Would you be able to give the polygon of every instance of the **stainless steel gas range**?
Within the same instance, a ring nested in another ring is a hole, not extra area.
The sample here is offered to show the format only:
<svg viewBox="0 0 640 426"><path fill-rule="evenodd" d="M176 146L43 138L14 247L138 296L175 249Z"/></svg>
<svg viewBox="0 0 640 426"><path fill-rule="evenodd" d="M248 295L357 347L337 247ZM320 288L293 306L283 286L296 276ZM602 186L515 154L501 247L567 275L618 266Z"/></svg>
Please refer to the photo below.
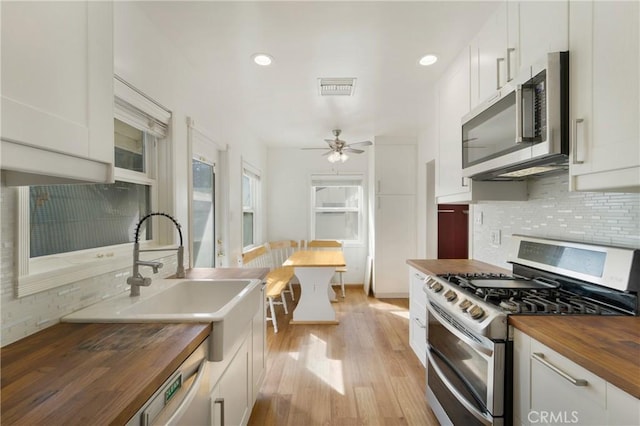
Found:
<svg viewBox="0 0 640 426"><path fill-rule="evenodd" d="M509 261L513 265L512 274L446 274L426 277L423 288L427 296L428 329L427 334L427 398L434 412L442 424L468 425L477 424L502 425L512 423L512 344L509 339L508 315L639 315L638 292L640 288L640 250L602 246L514 235L512 252Z"/></svg>

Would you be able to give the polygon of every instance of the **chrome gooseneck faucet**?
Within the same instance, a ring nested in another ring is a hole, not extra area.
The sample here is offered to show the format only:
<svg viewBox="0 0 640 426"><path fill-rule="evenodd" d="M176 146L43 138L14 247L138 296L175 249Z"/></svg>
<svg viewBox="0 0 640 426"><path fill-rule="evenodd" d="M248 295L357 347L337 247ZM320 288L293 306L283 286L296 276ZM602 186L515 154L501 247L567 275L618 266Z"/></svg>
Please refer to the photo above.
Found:
<svg viewBox="0 0 640 426"><path fill-rule="evenodd" d="M183 264L183 257L184 253L183 242L183 238L180 224L169 214L158 212L148 214L141 219L136 226L133 257L133 275L127 278L127 282L131 287L130 297L140 296L140 286L150 286L152 280L148 277L143 277L139 271L139 266L148 266L152 268L154 273L157 273L159 269L164 266L161 262L139 260L140 252L165 251L177 251L177 265L176 278L185 278L185 272ZM175 225L179 233L180 243L177 248L163 249L149 249L141 250L139 247L139 234L142 223L152 216L163 216L169 218Z"/></svg>

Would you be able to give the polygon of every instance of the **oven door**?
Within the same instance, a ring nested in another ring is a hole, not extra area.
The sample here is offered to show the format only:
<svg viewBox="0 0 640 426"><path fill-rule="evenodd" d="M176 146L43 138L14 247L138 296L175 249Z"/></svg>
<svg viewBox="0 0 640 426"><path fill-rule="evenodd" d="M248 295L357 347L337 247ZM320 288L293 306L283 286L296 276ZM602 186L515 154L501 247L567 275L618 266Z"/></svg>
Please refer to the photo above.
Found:
<svg viewBox="0 0 640 426"><path fill-rule="evenodd" d="M482 336L477 335L455 319L437 304L428 300L428 316L427 381L428 385L427 396L437 416L445 414L447 418L439 418L441 423L466 424L487 424L492 425L503 424L504 404L505 354L505 344L501 342L494 342Z"/></svg>

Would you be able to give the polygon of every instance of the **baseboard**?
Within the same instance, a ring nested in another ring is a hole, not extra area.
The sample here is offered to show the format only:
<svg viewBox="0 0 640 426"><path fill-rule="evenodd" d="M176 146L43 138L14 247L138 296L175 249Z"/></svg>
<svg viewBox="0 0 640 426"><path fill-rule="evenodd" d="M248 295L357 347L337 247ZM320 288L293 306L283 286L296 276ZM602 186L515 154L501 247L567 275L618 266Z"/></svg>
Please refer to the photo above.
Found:
<svg viewBox="0 0 640 426"><path fill-rule="evenodd" d="M393 293L388 293L374 292L374 297L380 299L386 299L384 298L392 299L397 298L408 299L409 297L409 293L407 292Z"/></svg>

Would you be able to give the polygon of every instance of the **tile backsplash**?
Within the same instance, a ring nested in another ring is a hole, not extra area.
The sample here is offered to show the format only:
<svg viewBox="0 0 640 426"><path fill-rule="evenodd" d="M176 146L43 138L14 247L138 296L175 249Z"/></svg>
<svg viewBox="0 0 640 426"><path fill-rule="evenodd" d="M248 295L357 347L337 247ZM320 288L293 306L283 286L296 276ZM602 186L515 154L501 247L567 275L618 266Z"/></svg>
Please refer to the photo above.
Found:
<svg viewBox="0 0 640 426"><path fill-rule="evenodd" d="M518 202L480 202L472 207L473 215L473 258L510 269L505 260L509 252L512 234L519 234L606 245L640 248L640 193L630 193L568 192L568 174L565 174L530 180L528 184L529 200ZM496 243L492 238L499 231L500 243ZM482 224L478 224L480 214L482 218Z"/></svg>
<svg viewBox="0 0 640 426"><path fill-rule="evenodd" d="M17 215L16 214L17 192L15 188L3 186L0 189L0 227L1 243L0 266L1 275L0 284L1 321L0 336L0 345L4 346L59 322L60 318L70 313L115 295L130 290L125 281L131 272L131 267L100 275L18 299L14 295L14 260ZM176 270L176 258L174 254L162 259L164 274L155 275L159 277L170 275Z"/></svg>

